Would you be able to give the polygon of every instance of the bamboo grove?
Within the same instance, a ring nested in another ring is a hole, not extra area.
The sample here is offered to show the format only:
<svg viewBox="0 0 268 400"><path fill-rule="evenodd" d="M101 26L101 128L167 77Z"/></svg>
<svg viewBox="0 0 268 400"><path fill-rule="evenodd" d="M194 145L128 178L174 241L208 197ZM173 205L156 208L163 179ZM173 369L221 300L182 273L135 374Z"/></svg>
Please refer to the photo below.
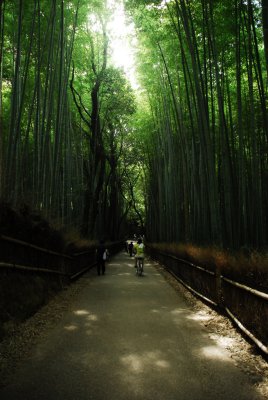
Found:
<svg viewBox="0 0 268 400"><path fill-rule="evenodd" d="M135 23L139 88L135 94L122 71L111 64L108 22L113 10L112 5L124 0L5 0L0 2L0 133L0 181L1 199L17 206L25 203L64 225L78 227L84 236L95 238L105 233L112 240L126 234L129 220L134 219L146 232L148 240L156 242L188 242L204 245L218 245L228 248L264 248L267 244L268 182L267 153L268 136L267 103L268 61L268 0L125 0L126 14Z"/></svg>
<svg viewBox="0 0 268 400"><path fill-rule="evenodd" d="M267 199L268 193L267 180L268 176L267 161L267 73L268 1L238 0L226 1L206 0L134 1L128 0L128 9L135 19L140 46L140 71L150 108L147 114L147 125L145 139L147 166L147 235L151 241L170 242L190 242L203 245L218 245L230 248L250 247L263 249L267 244Z"/></svg>
<svg viewBox="0 0 268 400"><path fill-rule="evenodd" d="M107 237L113 239L119 236L126 219L132 200L126 196L128 181L123 177L127 162L121 152L127 149L128 119L135 109L133 93L123 73L109 64L109 42L107 32L107 11L103 1L90 2L83 0L66 1L60 0L15 0L1 2L1 189L1 199L19 207L24 203L41 212L49 218L63 225L79 227L83 235L91 238L98 237L105 233Z"/></svg>

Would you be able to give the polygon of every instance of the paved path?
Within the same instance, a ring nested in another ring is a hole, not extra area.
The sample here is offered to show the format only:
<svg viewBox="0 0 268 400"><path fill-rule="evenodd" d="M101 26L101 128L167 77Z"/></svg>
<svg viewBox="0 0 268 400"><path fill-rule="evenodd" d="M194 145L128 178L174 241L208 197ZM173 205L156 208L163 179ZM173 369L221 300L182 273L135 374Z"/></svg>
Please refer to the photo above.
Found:
<svg viewBox="0 0 268 400"><path fill-rule="evenodd" d="M77 297L71 311L65 314L60 322L33 350L33 355L23 365L15 378L13 384L0 391L0 400L90 400L230 400L254 400L259 398L250 386L246 378L234 365L228 354L211 339L176 291L172 288L152 265L145 264L145 277L135 276L132 260L122 252L109 262L106 276L96 276L96 271L92 270L83 277L87 283Z"/></svg>

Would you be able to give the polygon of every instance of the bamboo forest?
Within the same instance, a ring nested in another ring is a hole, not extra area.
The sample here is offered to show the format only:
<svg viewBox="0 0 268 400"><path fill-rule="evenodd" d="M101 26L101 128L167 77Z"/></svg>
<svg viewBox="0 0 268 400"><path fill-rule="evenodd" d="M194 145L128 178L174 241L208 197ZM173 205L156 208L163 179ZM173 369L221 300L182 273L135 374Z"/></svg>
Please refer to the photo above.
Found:
<svg viewBox="0 0 268 400"><path fill-rule="evenodd" d="M110 240L117 240L136 233L145 235L147 241L153 243L190 243L200 246L217 246L224 249L253 249L264 251L267 245L268 201L268 122L267 105L268 83L268 0L1 0L0 11L0 188L1 201L16 208L29 207L61 226L77 229L84 238L96 239L104 235Z"/></svg>

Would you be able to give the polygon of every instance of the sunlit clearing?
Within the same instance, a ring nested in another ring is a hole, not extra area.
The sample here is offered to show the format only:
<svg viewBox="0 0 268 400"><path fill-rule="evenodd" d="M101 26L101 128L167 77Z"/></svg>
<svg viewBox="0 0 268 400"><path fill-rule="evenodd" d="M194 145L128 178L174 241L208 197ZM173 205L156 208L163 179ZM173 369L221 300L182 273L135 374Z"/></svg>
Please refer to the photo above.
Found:
<svg viewBox="0 0 268 400"><path fill-rule="evenodd" d="M96 315L92 314L90 315L89 315L85 318L89 321L97 321L98 319L98 317Z"/></svg>
<svg viewBox="0 0 268 400"><path fill-rule="evenodd" d="M207 321L211 319L211 318L212 317L205 312L201 311L193 315L186 317L189 319L199 321Z"/></svg>
<svg viewBox="0 0 268 400"><path fill-rule="evenodd" d="M123 2L114 0L108 0L108 4L109 8L113 11L110 22L108 25L111 49L112 51L111 57L113 65L123 69L133 88L138 88L138 85L136 79L135 63L134 58L134 51L136 43L136 39L134 31L134 24L128 24L126 20L126 16L124 10Z"/></svg>
<svg viewBox="0 0 268 400"><path fill-rule="evenodd" d="M142 362L140 357L136 355L128 355L130 356L123 357L122 360L123 364L124 364L133 372L141 372L142 370Z"/></svg>
<svg viewBox="0 0 268 400"><path fill-rule="evenodd" d="M167 361L163 360L157 360L159 361L155 361L157 362L155 363L157 367L164 368L165 368L165 369L170 367L170 365Z"/></svg>
<svg viewBox="0 0 268 400"><path fill-rule="evenodd" d="M77 310L73 312L75 313L73 314L80 316L87 315L90 313L86 310Z"/></svg>
<svg viewBox="0 0 268 400"><path fill-rule="evenodd" d="M220 347L226 348L230 347L229 348L235 345L235 340L229 337L224 337L219 335L213 334L209 336L215 340Z"/></svg>
<svg viewBox="0 0 268 400"><path fill-rule="evenodd" d="M170 366L169 362L163 359L162 359L161 355L159 351L154 351L156 352L147 352L142 355L132 354L129 355L125 357L122 357L121 360L124 365L129 368L130 372L135 373L139 373L143 372L145 368L152 370L151 369L152 367L163 369L169 368Z"/></svg>
<svg viewBox="0 0 268 400"><path fill-rule="evenodd" d="M172 310L171 313L173 315L178 315L184 312L186 310L182 309L174 309L176 310Z"/></svg>
<svg viewBox="0 0 268 400"><path fill-rule="evenodd" d="M220 347L216 346L205 346L201 351L204 356L211 359L218 359L224 361L231 361L227 355Z"/></svg>
<svg viewBox="0 0 268 400"><path fill-rule="evenodd" d="M65 326L64 329L68 331L74 331L78 329L79 328L75 325L68 325L70 326Z"/></svg>

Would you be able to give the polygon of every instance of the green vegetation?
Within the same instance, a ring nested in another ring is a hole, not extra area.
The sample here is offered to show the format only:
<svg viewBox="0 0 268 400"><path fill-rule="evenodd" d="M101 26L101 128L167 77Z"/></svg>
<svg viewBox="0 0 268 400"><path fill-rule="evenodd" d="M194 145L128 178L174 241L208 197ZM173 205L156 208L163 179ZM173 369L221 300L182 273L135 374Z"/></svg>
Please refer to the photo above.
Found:
<svg viewBox="0 0 268 400"><path fill-rule="evenodd" d="M134 95L122 71L113 67L109 61L109 50L107 32L107 15L104 2L72 1L44 1L34 0L29 2L15 1L1 2L1 116L1 140L0 144L1 162L0 182L2 199L17 208L25 203L59 225L78 227L84 236L91 238L99 237L104 234L112 240L124 234L129 206L127 199L128 185L125 162L131 128L128 121L135 110Z"/></svg>
<svg viewBox="0 0 268 400"><path fill-rule="evenodd" d="M172 1L126 1L136 23L141 51L139 55L142 83L150 105L150 111L146 118L147 180L147 235L150 241L165 242L190 242L206 246L211 244L225 247L238 248L244 246L263 248L267 243L267 93L267 68L261 17L261 1L197 1L176 0Z"/></svg>
<svg viewBox="0 0 268 400"><path fill-rule="evenodd" d="M153 243L149 245L151 248L164 253L169 254L199 266L201 266L212 271L217 271L225 276L243 283L248 284L252 287L256 286L260 289L267 291L268 285L268 276L267 272L268 268L268 260L267 253L263 252L259 252L255 250L250 252L246 249L242 249L235 251L230 251L230 249L224 249L214 246L207 247L194 245L189 243L185 244L181 243Z"/></svg>
<svg viewBox="0 0 268 400"><path fill-rule="evenodd" d="M197 247L239 250L243 248L265 251L267 244L268 212L268 122L267 118L268 40L266 21L267 1L253 0L218 1L212 0L124 0L129 19L134 22L137 39L137 67L139 88L135 90L131 87L123 70L112 65L109 20L113 9L111 0L30 1L10 0L0 3L0 90L0 187L2 200L17 208L25 204L66 229L78 229L85 238L93 240L103 236L112 240L137 232L145 232L149 242L193 244Z"/></svg>

